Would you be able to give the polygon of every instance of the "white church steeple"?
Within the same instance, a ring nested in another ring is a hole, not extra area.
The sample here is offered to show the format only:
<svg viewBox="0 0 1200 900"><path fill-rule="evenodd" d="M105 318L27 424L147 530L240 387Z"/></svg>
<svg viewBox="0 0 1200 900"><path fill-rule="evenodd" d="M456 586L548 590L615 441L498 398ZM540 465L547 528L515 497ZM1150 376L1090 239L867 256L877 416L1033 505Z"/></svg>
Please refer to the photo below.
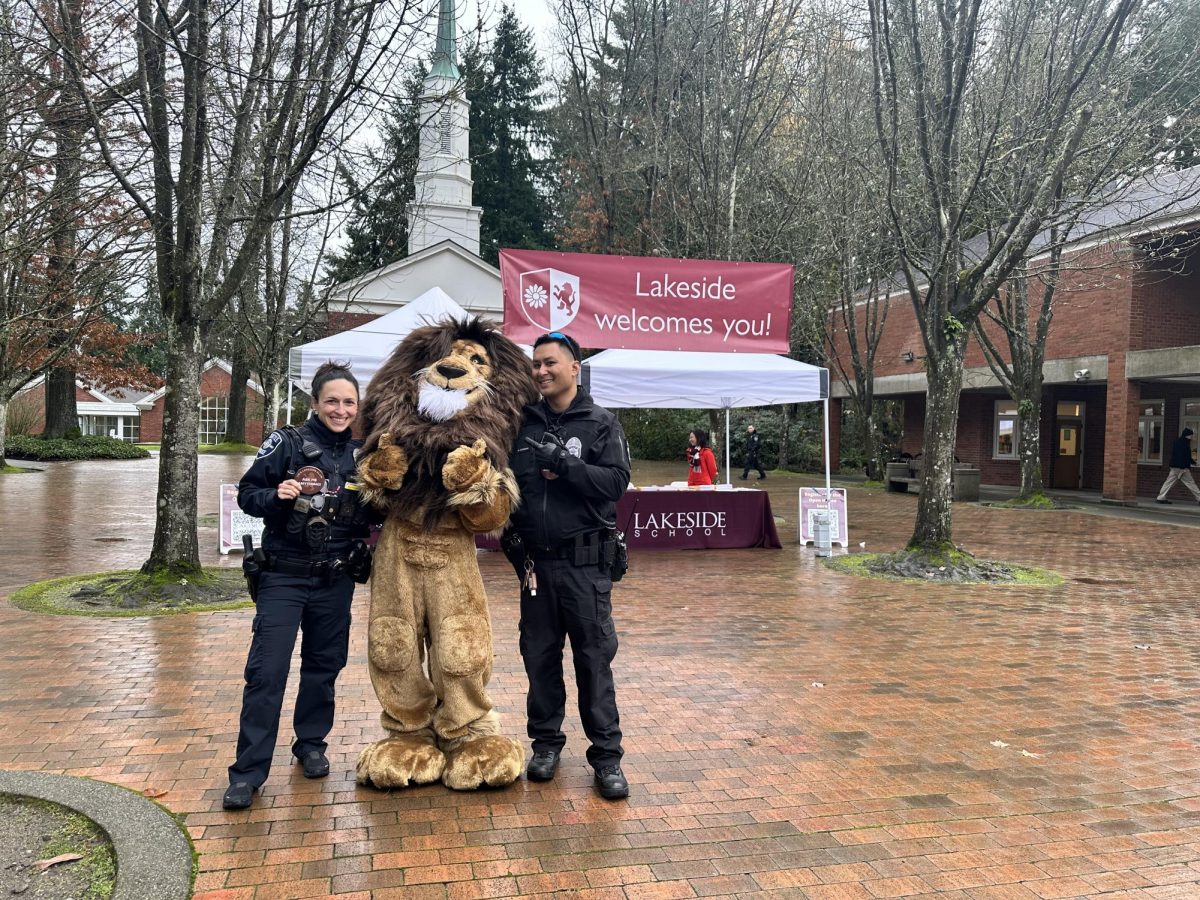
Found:
<svg viewBox="0 0 1200 900"><path fill-rule="evenodd" d="M481 208L472 205L472 181L469 157L469 103L464 95L461 75L457 66L455 0L440 0L437 43L430 72L424 82L420 103L420 153L415 180L415 200L408 206L409 255L448 239L479 256Z"/></svg>

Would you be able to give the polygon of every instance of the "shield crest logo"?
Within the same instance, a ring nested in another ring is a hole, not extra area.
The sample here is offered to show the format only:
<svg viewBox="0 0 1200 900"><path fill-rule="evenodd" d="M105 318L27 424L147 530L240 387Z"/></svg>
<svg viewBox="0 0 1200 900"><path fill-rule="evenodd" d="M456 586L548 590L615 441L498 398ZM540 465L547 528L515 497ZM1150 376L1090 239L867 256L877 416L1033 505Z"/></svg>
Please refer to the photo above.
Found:
<svg viewBox="0 0 1200 900"><path fill-rule="evenodd" d="M520 273L521 307L529 321L536 326L547 331L564 329L573 321L580 309L580 280L578 276L552 268L547 268Z"/></svg>

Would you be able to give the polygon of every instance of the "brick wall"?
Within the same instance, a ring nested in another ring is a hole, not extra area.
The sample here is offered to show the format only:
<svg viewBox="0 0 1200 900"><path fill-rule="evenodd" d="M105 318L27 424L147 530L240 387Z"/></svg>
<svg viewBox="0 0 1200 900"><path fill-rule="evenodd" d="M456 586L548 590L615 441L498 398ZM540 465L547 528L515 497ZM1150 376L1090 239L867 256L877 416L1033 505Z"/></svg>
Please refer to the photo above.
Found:
<svg viewBox="0 0 1200 900"><path fill-rule="evenodd" d="M1130 340L1130 317L1134 278L1127 267L1120 267L1124 254L1105 247L1080 253L1072 262L1076 269L1066 271L1056 294L1054 319L1047 341L1047 359L1106 354ZM912 303L907 295L891 297L876 359L875 374L881 376L921 373L924 350ZM830 317L832 338L829 351L849 361L849 347L843 321L835 311ZM970 368L987 366L982 349L972 338L965 357L965 365ZM1187 297L1186 282L1178 284L1160 279L1152 285L1160 293L1168 290L1172 296ZM1040 303L1040 288L1035 280L1030 289L1031 314L1035 320ZM995 324L986 323L987 333L1004 350L1007 345ZM913 352L915 359L911 364L900 358L904 352ZM1200 311L1199 307L1193 314L1195 328L1200 330ZM857 324L861 342L865 326L860 320ZM1200 343L1188 340L1178 343Z"/></svg>
<svg viewBox="0 0 1200 900"><path fill-rule="evenodd" d="M1143 338L1137 349L1153 349L1200 344L1200 282L1197 271L1199 260L1194 252L1179 261L1139 270L1134 277L1134 297L1144 311L1145 321Z"/></svg>
<svg viewBox="0 0 1200 900"><path fill-rule="evenodd" d="M1053 485L1053 453L1057 435L1055 429L1057 403L1061 401L1085 403L1084 419L1082 489L1087 490L1101 490L1103 473L1106 389L1102 386L1082 387L1067 386L1047 389L1042 400L1040 427L1041 462L1044 485ZM960 461L978 466L981 472L981 482L987 484L1017 486L1020 481L1019 461L994 458L995 426L995 402L1005 396L1001 394L970 393L962 395L956 455Z"/></svg>
<svg viewBox="0 0 1200 900"><path fill-rule="evenodd" d="M250 443L260 443L265 436L263 426L264 404L262 396L252 388L246 387L246 440ZM165 397L160 397L150 410L143 411L140 422L141 426L141 441L149 443L161 442L162 436ZM231 380L229 373L219 366L213 365L201 374L200 391L201 397L228 396Z"/></svg>
<svg viewBox="0 0 1200 900"><path fill-rule="evenodd" d="M378 318L378 315L344 312L329 312L325 325L325 337L352 329Z"/></svg>

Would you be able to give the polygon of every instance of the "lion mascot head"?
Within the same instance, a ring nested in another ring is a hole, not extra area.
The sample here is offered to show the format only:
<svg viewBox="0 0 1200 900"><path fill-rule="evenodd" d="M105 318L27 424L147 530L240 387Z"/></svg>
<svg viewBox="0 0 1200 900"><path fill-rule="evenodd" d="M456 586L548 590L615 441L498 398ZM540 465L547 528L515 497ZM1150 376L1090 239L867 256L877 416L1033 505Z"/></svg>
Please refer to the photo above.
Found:
<svg viewBox="0 0 1200 900"><path fill-rule="evenodd" d="M448 508L449 495L440 476L449 453L457 447L482 439L486 444L486 458L498 469L505 468L522 418L522 408L538 398L529 360L517 345L501 333L497 324L478 317L416 328L405 337L370 382L363 410L365 440L361 455L372 453L385 440L402 448L410 463L399 489L372 492L372 501L390 515L410 518L421 512L426 523L434 523Z"/></svg>

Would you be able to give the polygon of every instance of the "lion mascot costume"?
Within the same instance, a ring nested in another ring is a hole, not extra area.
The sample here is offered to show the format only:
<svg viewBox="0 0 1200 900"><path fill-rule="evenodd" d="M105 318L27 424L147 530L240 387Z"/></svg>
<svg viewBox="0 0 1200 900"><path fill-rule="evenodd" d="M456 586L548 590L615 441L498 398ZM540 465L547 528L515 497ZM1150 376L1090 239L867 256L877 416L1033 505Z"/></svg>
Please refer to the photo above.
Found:
<svg viewBox="0 0 1200 900"><path fill-rule="evenodd" d="M371 381L363 412L366 437L359 459L359 474L367 499L386 516L374 555L368 638L369 672L382 709L381 723L390 736L365 748L357 763L357 781L384 789L439 781L458 791L510 784L518 778L526 760L522 743L501 734L487 691L494 659L487 599L476 559L474 534L498 531L507 521L517 499L516 483L507 463L525 405L537 398L528 358L493 324L477 318L417 328L403 340Z"/></svg>

